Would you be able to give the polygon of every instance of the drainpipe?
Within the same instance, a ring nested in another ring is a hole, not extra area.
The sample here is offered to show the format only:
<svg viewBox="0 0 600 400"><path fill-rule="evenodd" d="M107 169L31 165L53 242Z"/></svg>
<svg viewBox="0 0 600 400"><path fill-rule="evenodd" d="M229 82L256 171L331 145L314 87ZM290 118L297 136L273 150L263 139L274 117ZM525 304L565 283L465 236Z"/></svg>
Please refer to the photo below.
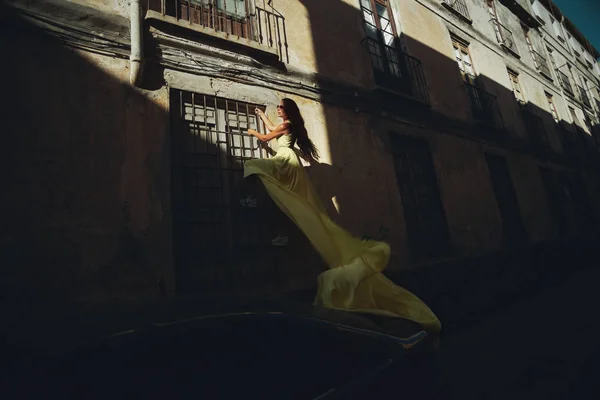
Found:
<svg viewBox="0 0 600 400"><path fill-rule="evenodd" d="M140 0L130 0L130 31L131 43L130 66L130 83L135 86L137 86L141 80L143 69L143 47L142 24L142 6Z"/></svg>

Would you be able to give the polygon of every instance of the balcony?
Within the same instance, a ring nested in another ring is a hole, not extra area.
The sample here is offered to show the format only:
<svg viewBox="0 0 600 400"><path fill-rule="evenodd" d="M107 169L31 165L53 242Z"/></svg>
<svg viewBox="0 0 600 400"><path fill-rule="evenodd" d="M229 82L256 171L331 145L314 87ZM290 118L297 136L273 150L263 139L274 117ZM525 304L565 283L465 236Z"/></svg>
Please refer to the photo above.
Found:
<svg viewBox="0 0 600 400"><path fill-rule="evenodd" d="M288 61L288 47L285 20L280 14L255 6L254 0L148 0L148 14L155 13L167 20L181 26L186 26L211 36L228 40L259 49L278 55L281 61Z"/></svg>
<svg viewBox="0 0 600 400"><path fill-rule="evenodd" d="M578 89L580 96L582 102L587 108L592 109L592 106L588 95L585 89L582 87L578 85Z"/></svg>
<svg viewBox="0 0 600 400"><path fill-rule="evenodd" d="M466 3L464 0L442 0L442 5L460 18L471 24L472 23Z"/></svg>
<svg viewBox="0 0 600 400"><path fill-rule="evenodd" d="M469 83L465 83L470 100L472 112L475 120L497 129L503 129L504 127L503 121L498 104L497 100L495 96L483 90L476 86Z"/></svg>
<svg viewBox="0 0 600 400"><path fill-rule="evenodd" d="M531 49L531 53L537 70L546 77L551 80L552 80L552 75L547 60L540 54L536 51Z"/></svg>
<svg viewBox="0 0 600 400"><path fill-rule="evenodd" d="M574 96L574 92L569 78L566 74L561 71L557 69L556 71L560 81L562 87L564 91L568 93L569 95Z"/></svg>
<svg viewBox="0 0 600 400"><path fill-rule="evenodd" d="M404 53L395 47L384 44L382 40L377 40L366 37L364 40L367 45L374 73L375 83L381 87L399 93L413 97L423 103L430 104L429 93L421 60Z"/></svg>
<svg viewBox="0 0 600 400"><path fill-rule="evenodd" d="M495 19L491 19L490 21L494 29L498 43L502 45L504 48L515 56L520 58L516 44L512 32L498 21Z"/></svg>

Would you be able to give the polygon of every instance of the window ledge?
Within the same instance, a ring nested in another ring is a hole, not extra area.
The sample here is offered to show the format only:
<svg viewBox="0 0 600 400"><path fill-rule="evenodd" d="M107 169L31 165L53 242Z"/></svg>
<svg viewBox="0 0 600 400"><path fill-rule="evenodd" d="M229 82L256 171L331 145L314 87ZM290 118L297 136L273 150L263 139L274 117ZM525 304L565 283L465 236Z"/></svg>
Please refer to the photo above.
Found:
<svg viewBox="0 0 600 400"><path fill-rule="evenodd" d="M441 5L460 19L469 24L472 25L473 21L468 17L467 17L455 9L450 5L444 1L442 1Z"/></svg>
<svg viewBox="0 0 600 400"><path fill-rule="evenodd" d="M552 82L554 82L554 80L552 76L548 74L547 74L541 70L538 70L538 71L540 74L541 75L545 78Z"/></svg>
<svg viewBox="0 0 600 400"><path fill-rule="evenodd" d="M251 40L238 37L224 32L220 32L212 28L192 23L186 20L182 20L171 16L165 15L153 10L148 10L145 18L148 20L152 20L164 22L184 29L205 35L218 40L222 40L246 47L251 49L257 51L279 58L278 51L275 49Z"/></svg>
<svg viewBox="0 0 600 400"><path fill-rule="evenodd" d="M513 55L514 56L519 59L521 58L520 54L516 51L511 49L511 48L507 46L503 43L501 43L501 47L506 51Z"/></svg>
<svg viewBox="0 0 600 400"><path fill-rule="evenodd" d="M575 101L578 101L574 93L569 92L569 91L564 88L562 88L564 93L571 99Z"/></svg>

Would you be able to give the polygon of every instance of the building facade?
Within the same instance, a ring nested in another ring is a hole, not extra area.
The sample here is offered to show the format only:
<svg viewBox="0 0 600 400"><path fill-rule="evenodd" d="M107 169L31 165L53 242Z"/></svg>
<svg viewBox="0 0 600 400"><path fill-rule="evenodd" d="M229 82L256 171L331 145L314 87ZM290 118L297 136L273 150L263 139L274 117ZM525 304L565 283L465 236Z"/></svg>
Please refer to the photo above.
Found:
<svg viewBox="0 0 600 400"><path fill-rule="evenodd" d="M289 291L312 285L323 266L307 241L290 225L290 245L284 249L268 246L277 231L271 211L241 208L243 161L268 156L277 146L263 147L244 133L249 128L266 131L253 112L260 107L273 119L282 96L298 102L310 136L320 150L321 160L304 164L331 217L356 235L389 241L393 253L389 269L424 268L444 260L464 258L564 238L595 235L600 217L599 149L600 79L599 53L550 0L140 0L12 1L6 3L3 43L15 59L10 64L7 160L11 160L4 210L7 223L2 238L7 268L2 282L9 298L85 302L157 297L174 291L215 292Z"/></svg>

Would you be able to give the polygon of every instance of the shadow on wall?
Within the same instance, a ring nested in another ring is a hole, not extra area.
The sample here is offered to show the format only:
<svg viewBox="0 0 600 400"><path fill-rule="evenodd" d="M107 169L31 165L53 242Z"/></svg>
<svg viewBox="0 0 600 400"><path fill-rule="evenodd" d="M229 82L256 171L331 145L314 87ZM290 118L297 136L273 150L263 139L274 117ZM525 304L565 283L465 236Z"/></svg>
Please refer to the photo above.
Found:
<svg viewBox="0 0 600 400"><path fill-rule="evenodd" d="M5 65L8 102L6 108L4 156L6 163L2 201L1 274L2 294L15 303L40 304L56 302L106 302L114 299L157 298L173 288L169 185L168 166L168 118L164 103L128 85L128 60L101 56L67 47L56 37L49 34L36 24L14 13L5 13L2 23L2 46L12 58Z"/></svg>
<svg viewBox="0 0 600 400"><path fill-rule="evenodd" d="M51 298L68 301L160 296L159 280L163 276L171 286L173 267L169 125L166 88L151 93L139 91L124 83L127 78L127 59L110 59L110 70L119 72L119 78L96 66L98 56L64 47L56 38L14 15L6 15L3 22L3 45L14 58L7 66L9 105L4 158L11 169L5 169L5 195L2 200L4 227L1 238L3 293L10 298L41 302ZM377 221L372 212L358 213L379 193L363 189L362 185L376 190L386 186L386 178L380 177L379 153L362 154L355 149L380 147L392 154L387 130L366 134L363 126L354 126L360 115L346 118L339 107L325 106L325 122L330 144L332 166L316 162L308 170L334 218L355 235L376 236L384 221ZM343 49L332 45L326 37L343 37L365 52L356 54L357 63L369 65L366 49L360 45L363 35L359 10L340 1L301 0L309 13L318 71L326 76L335 75ZM426 120L453 135L483 137L491 143L504 141L514 136L511 132L491 130L484 125L460 125L431 110L398 107L408 103L398 97L382 95L376 98L359 97L354 104L360 108ZM454 61L405 37L406 47L424 62L427 81L440 71L455 71L457 78L446 87L429 87L435 103L437 90L463 90ZM503 114L517 107L510 91L495 82L481 77L485 90L497 96ZM161 70L150 72L152 88L162 87ZM423 133L428 139L433 153L442 151L424 130L412 129L410 134ZM269 262L279 268L290 256L284 254L271 257ZM231 276L232 270L213 269L215 279ZM179 281L190 279L190 270L176 270ZM367 130L378 126L381 119L369 118ZM250 265L238 278L255 274ZM341 213L336 215L331 197L336 198ZM548 112L535 110L542 120L548 120ZM466 191L469 187L449 186L452 191ZM302 243L297 252L309 249L308 243ZM368 81L372 75L367 69L364 80ZM588 220L583 212L579 220Z"/></svg>
<svg viewBox="0 0 600 400"><path fill-rule="evenodd" d="M560 234L587 236L598 229L598 210L594 210L591 199L600 196L600 186L584 185L582 170L595 170L600 162L599 154L592 137L579 126L563 121L556 123L551 113L530 102L523 104L517 101L512 90L485 75L477 75L470 85L465 83L460 76L456 61L430 48L414 38L404 35L401 39L410 53L422 61L427 81L435 83L429 86L433 105L440 104L445 97L452 98L458 92L462 93L470 120L469 125L453 123L445 116L430 110L428 120L438 131L474 139L482 144L481 152L489 156L484 161L503 226L503 246L523 246L529 240L527 232L519 233L526 217L538 227L537 236L543 228L532 220L539 211L539 205L547 201L549 214ZM536 193L532 187L526 187L524 178L513 172L507 176L509 183L503 183L494 165L490 165L490 156L506 157L507 161L513 158L503 148L511 150L519 156L530 156L538 160L539 173L534 172L534 179L542 182L541 190L546 191L543 202L534 201ZM451 191L459 192L471 189L467 186L452 186ZM510 192L512 186L518 198L511 207ZM562 230L563 220L572 225L570 229ZM444 149L436 149L435 143L430 140L433 151L442 153ZM521 54L522 59L526 61L530 54ZM558 95L553 97L555 102L561 101ZM505 84L509 85L507 69ZM521 237L515 243L513 237ZM521 206L530 207L524 210ZM569 193L565 194L563 188Z"/></svg>
<svg viewBox="0 0 600 400"><path fill-rule="evenodd" d="M445 174L442 195L447 216L451 213L469 215L469 204L461 200L470 199L471 185L477 185L468 178L473 169L486 180L492 208L484 210L489 215L497 213L502 222L492 224L501 227L497 235L505 246L524 246L532 235L527 230L534 224L534 236L545 235L548 229L540 219L540 202L557 203L549 206L555 225L561 226L560 220L574 220L574 228L567 233L585 235L597 226L590 197L599 197L598 188L588 193L581 183L580 165L574 160L584 156L588 170L599 156L590 136L569 123L556 124L549 112L530 103L520 106L511 90L487 76L479 75L470 87L465 85L460 76L455 60L423 44L418 39L402 35L400 39L401 46L422 62L432 104L436 106L455 101L456 91L463 94L463 112L470 122L461 122L435 110L416 106L402 97L379 91L370 92L370 98L345 99L346 114L335 107L325 104L325 125L330 145L332 167L317 164L309 169L312 179L332 211L331 198L335 196L341 214L333 217L355 235L373 234L382 221L373 221L379 213L368 210L373 190L365 190L361 183L375 190L386 187L385 176L380 176L377 168L373 168L375 175L369 179L360 180L372 172L371 154L352 152L352 146L366 149L364 136L372 135L369 129L377 127L373 135L391 156L392 151L388 133L414 135L427 138L436 164L437 174ZM363 71L358 67L352 67L361 74L356 83L370 88L373 77L366 47L360 44L365 36L360 10L342 1L301 0L309 15L318 74L324 86L340 65L363 64L370 68ZM350 115L355 107L374 113L405 117L450 136L474 139L468 143L479 148L477 156L469 158L457 153L455 161L439 156L446 151L438 146L443 142L432 131L412 127L398 128L384 122L385 118L367 117L367 128L344 129L340 123L340 115ZM551 179L544 179L544 193L527 193L524 181L516 187L515 180L520 178L511 173L506 162L495 163L490 171L483 153L504 157L508 155L501 147L512 149L514 153L536 157L543 161L538 164L551 170ZM453 238L462 235L467 228L464 218L451 227ZM577 195L561 195L558 200L551 198L561 191L560 184L568 184ZM478 236L477 230L471 230L468 241L474 243L495 241ZM471 244L454 243L458 255L466 255ZM489 235L490 223L482 222L479 230L481 235ZM456 168L444 164L444 159L460 165ZM336 46L340 38L344 38L344 47ZM561 147L566 147L566 157L560 154ZM524 61L530 54L522 54ZM523 205L529 209L518 210Z"/></svg>
<svg viewBox="0 0 600 400"><path fill-rule="evenodd" d="M300 253L306 256L301 264L306 271L306 262L322 267L300 233L291 238L297 245L292 255L266 246L235 245L232 252L196 241L193 229L203 223L224 225L214 231L229 235L237 220L246 219L233 193L222 203L216 204L207 184L206 176L218 177L222 170L197 168L208 159L192 150L190 169L173 159L173 130L194 142L194 148L211 148L225 160L231 156L199 137L200 126L186 123L180 116L162 80L163 68L151 62L146 65L144 88L154 91L134 89L128 83L128 61L75 50L20 16L11 13L6 16L3 26L5 37L17 38L3 43L16 56L6 72L15 78L9 82L10 103L5 158L12 167L5 181L7 196L3 197L4 223L1 246L3 293L15 303L90 303L157 298L172 290L176 279L178 292L246 291L285 286L302 269L290 266ZM204 220L200 203L209 205L218 220ZM181 184L190 189L186 193L202 191L199 197L181 198ZM259 225L272 226L270 218L261 218ZM154 45L148 40L149 51Z"/></svg>

